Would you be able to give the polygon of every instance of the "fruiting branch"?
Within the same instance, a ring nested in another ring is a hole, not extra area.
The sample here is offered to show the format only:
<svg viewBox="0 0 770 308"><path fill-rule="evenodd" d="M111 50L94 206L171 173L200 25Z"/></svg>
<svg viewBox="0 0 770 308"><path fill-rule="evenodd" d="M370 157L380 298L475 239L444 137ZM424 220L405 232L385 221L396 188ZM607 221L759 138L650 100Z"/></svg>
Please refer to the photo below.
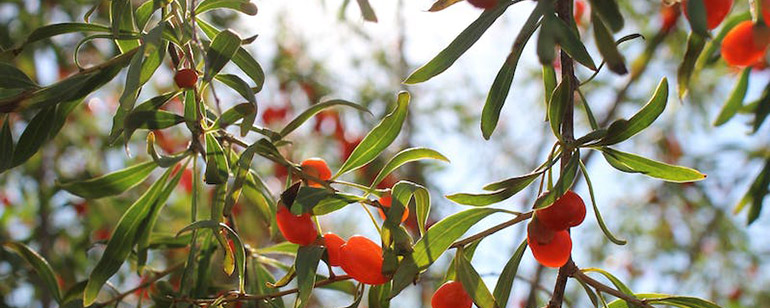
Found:
<svg viewBox="0 0 770 308"><path fill-rule="evenodd" d="M450 248L458 248L463 247L475 241L507 228L532 217L533 211L520 214L515 218L506 222L502 223L480 232L462 240L457 241L450 246Z"/></svg>

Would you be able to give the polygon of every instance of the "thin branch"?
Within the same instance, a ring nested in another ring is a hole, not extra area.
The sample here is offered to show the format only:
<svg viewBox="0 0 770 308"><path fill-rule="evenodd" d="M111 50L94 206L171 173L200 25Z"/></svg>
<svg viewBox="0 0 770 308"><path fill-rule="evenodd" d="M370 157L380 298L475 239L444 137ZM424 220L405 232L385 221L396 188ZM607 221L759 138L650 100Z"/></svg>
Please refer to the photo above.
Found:
<svg viewBox="0 0 770 308"><path fill-rule="evenodd" d="M299 292L298 288L295 288L273 293L257 295L253 294L237 293L230 293L221 298L198 299L180 298L172 298L173 301L178 302L185 302L198 305L203 304L209 304L215 302L226 303L244 301L253 301L271 299ZM313 287L320 287L346 280L352 279L352 277L346 275L342 275L329 278L315 283Z"/></svg>
<svg viewBox="0 0 770 308"><path fill-rule="evenodd" d="M475 241L507 228L532 217L533 211L520 214L515 218L497 225L464 239L456 242L451 245L450 248L458 248L463 247Z"/></svg>
<svg viewBox="0 0 770 308"><path fill-rule="evenodd" d="M116 296L105 302L99 303L95 305L98 307L104 307L121 300L127 296L147 287L161 279L166 276L182 268L185 262L181 262L163 271L156 273L154 277L125 292L121 293Z"/></svg>
<svg viewBox="0 0 770 308"><path fill-rule="evenodd" d="M631 295L627 294L609 286L602 283L592 278L581 271L577 270L571 275L575 278L590 286L594 287L597 291L606 293L631 303L644 307L653 308L646 300L641 300Z"/></svg>

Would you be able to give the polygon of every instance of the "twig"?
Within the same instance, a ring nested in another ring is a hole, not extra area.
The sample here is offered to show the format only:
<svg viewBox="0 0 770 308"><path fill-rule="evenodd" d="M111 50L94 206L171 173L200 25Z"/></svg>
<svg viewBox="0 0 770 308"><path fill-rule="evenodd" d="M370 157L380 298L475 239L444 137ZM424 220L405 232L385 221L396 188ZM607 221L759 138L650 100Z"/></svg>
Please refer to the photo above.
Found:
<svg viewBox="0 0 770 308"><path fill-rule="evenodd" d="M631 295L627 294L609 286L602 283L590 277L580 270L577 270L571 275L575 278L590 286L594 287L598 291L603 292L609 294L626 301L640 306L645 307L651 308L652 306L645 300L641 300Z"/></svg>
<svg viewBox="0 0 770 308"><path fill-rule="evenodd" d="M511 226L528 219L532 217L533 211L520 214L515 218L497 225L473 235L469 237L462 240L457 241L450 246L450 248L458 248L466 246L468 244L497 232Z"/></svg>
<svg viewBox="0 0 770 308"><path fill-rule="evenodd" d="M137 291L145 288L166 276L182 268L184 264L184 262L175 265L163 271L159 272L152 278L125 292L121 293L116 296L105 302L99 303L95 305L98 307L104 307L121 300L125 297Z"/></svg>
<svg viewBox="0 0 770 308"><path fill-rule="evenodd" d="M228 294L223 298L194 299L184 298L172 298L173 301L178 302L185 302L199 305L212 303L218 301L221 303L237 302L242 301L252 301L270 299L287 295L299 292L298 288L295 288L273 293L257 295L253 294L237 293L232 293ZM346 275L342 275L329 278L315 283L313 287L320 287L342 281L352 279L352 277Z"/></svg>

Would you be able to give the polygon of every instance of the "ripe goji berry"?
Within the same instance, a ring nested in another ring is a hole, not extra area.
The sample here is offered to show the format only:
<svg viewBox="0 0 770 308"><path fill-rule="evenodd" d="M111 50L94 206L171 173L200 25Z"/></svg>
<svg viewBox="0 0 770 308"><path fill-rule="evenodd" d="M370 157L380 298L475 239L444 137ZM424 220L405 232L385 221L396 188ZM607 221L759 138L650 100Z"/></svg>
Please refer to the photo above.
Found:
<svg viewBox="0 0 770 308"><path fill-rule="evenodd" d="M309 213L304 213L298 216L292 214L286 206L279 204L276 216L276 222L279 229L283 236L290 242L304 246L312 244L317 239L317 231Z"/></svg>
<svg viewBox="0 0 770 308"><path fill-rule="evenodd" d="M722 42L721 49L722 58L730 65L737 66L747 66L755 63L763 57L767 46L766 38L762 37L767 29L765 25L756 25L747 20L738 24L727 33Z"/></svg>
<svg viewBox="0 0 770 308"><path fill-rule="evenodd" d="M585 217L586 213L585 205L581 197L572 191L567 191L563 196L558 199L550 206L536 211L535 215L543 225L554 231L564 230L571 227L574 227L582 223Z"/></svg>
<svg viewBox="0 0 770 308"><path fill-rule="evenodd" d="M571 254L572 243L571 241L570 234L565 230L554 232L553 237L550 242L542 242L538 240L539 235L534 233L528 229L527 242L536 260L543 266L555 268L563 266L568 261Z"/></svg>
<svg viewBox="0 0 770 308"><path fill-rule="evenodd" d="M323 235L324 241L324 245L326 246L329 265L334 266L341 266L341 247L346 243L344 239L337 235L330 232Z"/></svg>
<svg viewBox="0 0 770 308"><path fill-rule="evenodd" d="M383 260L381 247L367 238L362 236L353 236L345 244L341 246L341 267L346 273L356 280L364 284L377 285L387 282L389 279L382 274Z"/></svg>
<svg viewBox="0 0 770 308"><path fill-rule="evenodd" d="M174 81L179 88L189 89L194 87L198 80L198 76L197 72L193 69L182 69L177 72L174 77Z"/></svg>
<svg viewBox="0 0 770 308"><path fill-rule="evenodd" d="M431 308L470 308L472 305L472 300L465 290L463 286L460 282L450 280L445 283L436 290L431 299Z"/></svg>
<svg viewBox="0 0 770 308"><path fill-rule="evenodd" d="M301 167L304 173L318 178L325 181L329 180L331 177L331 171L328 166L324 159L318 158L310 158L305 160L301 163ZM313 181L308 181L308 185L312 187L323 187L320 183Z"/></svg>
<svg viewBox="0 0 770 308"><path fill-rule="evenodd" d="M702 0L705 7L707 24L708 29L713 29L717 27L725 18L728 14L733 4L733 0ZM681 2L686 17L689 21L689 16L687 12L687 1L685 0Z"/></svg>

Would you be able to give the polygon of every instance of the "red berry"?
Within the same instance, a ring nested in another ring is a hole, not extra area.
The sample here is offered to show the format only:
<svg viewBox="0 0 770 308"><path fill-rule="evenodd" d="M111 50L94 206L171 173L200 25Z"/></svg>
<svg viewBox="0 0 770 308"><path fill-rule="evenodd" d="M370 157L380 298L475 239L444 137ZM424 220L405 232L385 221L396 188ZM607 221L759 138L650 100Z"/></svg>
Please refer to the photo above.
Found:
<svg viewBox="0 0 770 308"><path fill-rule="evenodd" d="M379 199L379 203L384 207L390 209L390 208L392 204L392 197L390 193L386 193ZM404 211L402 215L401 222L403 222L407 219L409 215L409 211L408 207L404 206ZM386 219L386 216L382 209L378 209L379 211L380 216L384 219Z"/></svg>
<svg viewBox="0 0 770 308"><path fill-rule="evenodd" d="M362 236L353 236L341 248L341 266L344 271L353 278L358 281L365 284L376 285L382 284L390 280L382 274L383 260L381 247L369 239Z"/></svg>
<svg viewBox="0 0 770 308"><path fill-rule="evenodd" d="M770 0L762 0L761 6L762 8L762 15L764 22L766 25L770 25Z"/></svg>
<svg viewBox="0 0 770 308"><path fill-rule="evenodd" d="M582 21L582 17L585 12L586 8L586 3L582 0L575 0L573 10L574 14L574 18L576 22L577 25L581 25Z"/></svg>
<svg viewBox="0 0 770 308"><path fill-rule="evenodd" d="M747 20L738 24L727 33L723 40L721 48L721 54L723 58L729 65L738 66L746 66L754 64L761 59L765 52L767 45L767 27L763 25L755 25L750 21Z"/></svg>
<svg viewBox="0 0 770 308"><path fill-rule="evenodd" d="M317 239L317 231L309 213L304 213L298 217L292 214L286 206L279 204L276 217L277 225L283 236L290 242L304 246L312 244Z"/></svg>
<svg viewBox="0 0 770 308"><path fill-rule="evenodd" d="M673 5L663 5L661 9L662 25L661 27L662 31L667 32L676 25L676 23L680 15L680 7L678 3Z"/></svg>
<svg viewBox="0 0 770 308"><path fill-rule="evenodd" d="M725 18L728 14L733 4L733 0L703 0L704 5L706 10L706 14L707 24L708 29L713 29L717 27ZM682 8L689 21L689 16L687 12L687 1L685 0L682 3Z"/></svg>
<svg viewBox="0 0 770 308"><path fill-rule="evenodd" d="M273 123L279 122L283 121L286 117L288 112L288 107L282 107L279 108L275 107L269 107L262 113L262 119L265 124L269 126Z"/></svg>
<svg viewBox="0 0 770 308"><path fill-rule="evenodd" d="M556 231L565 230L571 227L575 227L582 223L585 217L586 213L585 205L581 197L572 191L567 191L564 195L557 200L550 206L536 211L535 215L543 225L552 230Z"/></svg>
<svg viewBox="0 0 770 308"><path fill-rule="evenodd" d="M345 240L333 233L327 233L323 235L328 257L329 265L334 266L341 266L341 247L345 244Z"/></svg>
<svg viewBox="0 0 770 308"><path fill-rule="evenodd" d="M570 234L565 230L554 232L553 237L550 242L542 242L537 239L539 236L528 229L527 240L533 255L538 262L544 266L555 268L563 266L568 261L571 254L572 243L571 241Z"/></svg>
<svg viewBox="0 0 770 308"><path fill-rule="evenodd" d="M301 164L301 167L304 173L318 178L325 181L329 180L331 177L331 171L328 166L324 159L318 158L312 158L304 160ZM320 183L313 181L308 181L308 185L312 187L323 187Z"/></svg>
<svg viewBox="0 0 770 308"><path fill-rule="evenodd" d="M456 281L448 281L439 287L433 295L431 301L431 308L470 308L472 305L472 300L465 290L462 284Z"/></svg>
<svg viewBox="0 0 770 308"><path fill-rule="evenodd" d="M470 4L478 8L485 9L489 9L493 8L497 5L498 1L499 0L467 0Z"/></svg>
<svg viewBox="0 0 770 308"><path fill-rule="evenodd" d="M193 69L181 69L175 74L174 79L175 82L178 87L187 89L194 88L196 83L198 79L198 73Z"/></svg>

